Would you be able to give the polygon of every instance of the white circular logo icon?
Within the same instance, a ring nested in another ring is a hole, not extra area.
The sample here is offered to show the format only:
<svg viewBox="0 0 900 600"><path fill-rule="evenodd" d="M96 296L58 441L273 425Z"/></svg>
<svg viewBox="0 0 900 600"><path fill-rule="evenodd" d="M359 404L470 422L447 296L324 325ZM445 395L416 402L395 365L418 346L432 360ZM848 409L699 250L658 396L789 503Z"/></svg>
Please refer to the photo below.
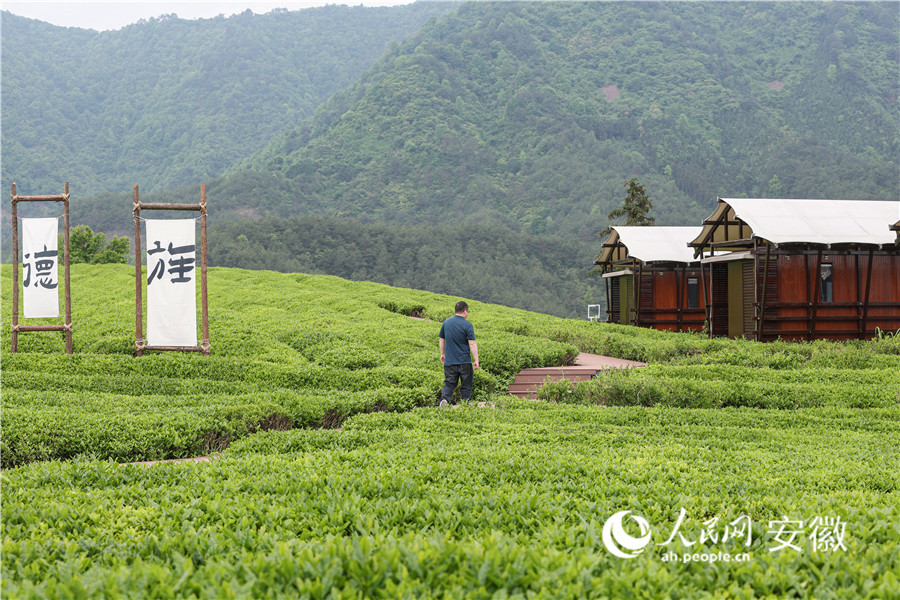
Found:
<svg viewBox="0 0 900 600"><path fill-rule="evenodd" d="M635 558L649 544L651 536L649 522L636 514L631 517L638 525L640 530L640 537L633 537L624 530L623 519L632 512L627 510L618 512L611 516L604 525L602 533L603 543L611 553L621 558Z"/></svg>

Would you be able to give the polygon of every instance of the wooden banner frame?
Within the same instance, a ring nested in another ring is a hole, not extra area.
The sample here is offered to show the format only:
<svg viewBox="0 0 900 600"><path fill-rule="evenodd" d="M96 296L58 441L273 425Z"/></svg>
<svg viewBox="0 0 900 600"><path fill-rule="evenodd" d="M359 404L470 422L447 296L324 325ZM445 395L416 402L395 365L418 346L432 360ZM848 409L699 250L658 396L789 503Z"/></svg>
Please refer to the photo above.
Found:
<svg viewBox="0 0 900 600"><path fill-rule="evenodd" d="M11 186L11 217L13 237L13 293L11 339L11 352L17 353L18 333L37 331L59 331L65 333L66 354L73 354L71 301L70 284L69 219L69 183L65 181L63 194L53 195L18 196L15 182ZM38 201L57 202L63 202L64 206L64 281L65 323L61 325L19 325L19 235L17 206L18 202L40 202Z"/></svg>
<svg viewBox="0 0 900 600"><path fill-rule="evenodd" d="M201 352L204 356L208 356L211 348L209 340L207 285L207 238L206 219L207 215L206 186L201 184L201 200L199 204L163 203L140 203L138 185L133 186L134 237L136 290L136 356L141 357L144 351L164 351ZM201 293L202 343L196 346L149 346L143 338L143 291L140 215L141 210L175 210L200 212L201 246Z"/></svg>

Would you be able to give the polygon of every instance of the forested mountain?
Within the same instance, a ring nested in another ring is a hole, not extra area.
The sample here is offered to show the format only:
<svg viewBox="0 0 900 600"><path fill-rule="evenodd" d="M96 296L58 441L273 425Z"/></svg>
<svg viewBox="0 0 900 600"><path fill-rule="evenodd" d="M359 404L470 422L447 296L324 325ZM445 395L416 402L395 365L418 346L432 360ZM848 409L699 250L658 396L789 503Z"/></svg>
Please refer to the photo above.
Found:
<svg viewBox="0 0 900 600"><path fill-rule="evenodd" d="M900 120L898 116L898 12L892 3L513 3L468 3L391 51L350 88L329 100L311 121L302 123L248 163L252 168L270 170L287 179L298 211L345 215L374 220L433 222L446 218L495 219L533 233L573 235L587 241L605 225L607 213L621 201L624 179L636 175L655 199L658 224L695 224L708 213L716 195L891 199L899 197Z"/></svg>
<svg viewBox="0 0 900 600"><path fill-rule="evenodd" d="M384 52L389 44L415 32L431 17L447 12L453 5L432 3L384 8L335 6L255 15L249 10L237 16L185 21L171 15L106 32L56 26L2 12L2 186L6 191L15 180L24 194L59 193L66 179L81 199L106 191L128 192L135 183L150 191L217 178L236 162L265 147L276 134L306 118L328 97L355 82Z"/></svg>
<svg viewBox="0 0 900 600"><path fill-rule="evenodd" d="M651 195L657 225L695 225L712 210L716 196L883 199L900 198L900 46L900 19L894 3L739 2L476 2L434 9L446 13L390 49L359 76L294 104L255 88L251 72L266 82L298 75L290 70L292 46L258 34L252 15L201 22L189 40L198 47L167 64L165 82L225 81L211 102L203 94L166 91L165 101L135 107L134 117L156 134L139 154L138 166L118 162L123 146L101 148L82 160L66 156L55 129L15 148L34 166L52 160L70 161L54 166L51 176L70 180L82 199L90 188L78 168L114 166L124 190L73 203L73 220L112 235L131 230L131 184L138 183L149 201L197 201L200 183L207 182L213 233L221 227L219 264L333 272L344 275L351 267L326 258L342 243L367 266L349 271L349 276L419 287L433 285L411 280L400 265L374 260L348 236L324 233L340 229L336 221L275 221L224 226L238 219L308 216L347 218L346 231L375 238L389 256L402 254L403 247L381 242L392 235L416 248L443 251L458 263L446 266L454 290L483 275L508 295L471 297L569 316L584 312L570 308L570 299L602 296L595 281L592 292L541 276L559 253L510 258L506 280L493 278L498 260L483 243L468 243L464 261L483 268L468 272L454 246L430 241L440 227L474 231L470 241L486 239L492 229L500 239L535 247L547 242L570 256L555 268L566 277L583 277L599 247L598 233L607 223L607 214L622 203L624 181L635 176ZM199 139L213 143L184 158L179 143L195 134L176 135L170 122L195 122L197 105L209 110ZM132 123L107 115L100 105L85 128L108 131L109 147L120 144ZM235 51L220 30L239 28L251 50L242 60L215 62L221 51ZM189 28L189 23L164 18L120 31L154 40L170 27ZM331 6L319 15L352 38L361 24L343 19L354 10ZM244 132L243 155L219 160L214 151L237 137L231 130ZM556 299L549 310L523 298L536 284ZM4 149L15 105L9 106L6 84L8 57L4 52ZM256 106L245 131L227 119ZM203 39L213 46L203 63L193 59ZM160 189L161 172L187 187ZM518 281L513 272L527 262L536 272ZM330 249L296 258L303 244ZM329 61L330 48L317 44L317 61ZM262 224L277 231L275 239L263 237ZM420 16L420 3L411 6L409 19ZM121 43L122 56L139 47ZM264 16L281 25L283 13ZM227 167L226 176L206 181Z"/></svg>

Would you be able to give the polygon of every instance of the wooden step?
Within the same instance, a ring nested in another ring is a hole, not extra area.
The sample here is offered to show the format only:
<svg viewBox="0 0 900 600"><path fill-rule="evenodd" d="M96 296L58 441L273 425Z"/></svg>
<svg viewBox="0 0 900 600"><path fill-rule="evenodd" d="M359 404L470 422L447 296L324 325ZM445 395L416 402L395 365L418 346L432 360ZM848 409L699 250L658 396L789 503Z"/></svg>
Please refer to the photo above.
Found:
<svg viewBox="0 0 900 600"><path fill-rule="evenodd" d="M524 389L525 387L529 388L538 389L548 382L555 383L561 381L567 381L574 385L575 384L591 380L589 379L554 378L556 379L543 379L539 381L528 381L514 380L510 385L510 389Z"/></svg>
<svg viewBox="0 0 900 600"><path fill-rule="evenodd" d="M588 381L597 374L598 368L586 367L566 366L568 367L548 367L524 369L516 375L509 389L509 394L518 397L536 399L538 390L548 381L556 381L565 380L573 382Z"/></svg>
<svg viewBox="0 0 900 600"><path fill-rule="evenodd" d="M542 385L541 383L529 383L525 384L517 383L512 383L510 386L509 392L515 395L520 394L525 394L536 393L537 391Z"/></svg>
<svg viewBox="0 0 900 600"><path fill-rule="evenodd" d="M508 392L508 395L513 396L520 398L527 399L537 400L538 396L536 390L528 391L512 391L512 390Z"/></svg>
<svg viewBox="0 0 900 600"><path fill-rule="evenodd" d="M597 375L601 370L621 368L629 368L645 366L646 363L596 355L582 355L577 358L578 366L528 368L523 370L515 376L513 383L510 385L509 394L523 398L537 399L537 392L545 382L550 381L568 380L573 382L588 381Z"/></svg>
<svg viewBox="0 0 900 600"><path fill-rule="evenodd" d="M520 373L523 374L539 374L552 375L557 374L566 376L571 375L587 375L594 376L599 371L597 368L589 367L566 366L568 367L548 367L523 369Z"/></svg>
<svg viewBox="0 0 900 600"><path fill-rule="evenodd" d="M520 373L515 376L514 383L518 384L523 383L543 383L547 381L557 381L563 379L571 381L586 381L592 379L594 374L563 375L559 374L526 374Z"/></svg>

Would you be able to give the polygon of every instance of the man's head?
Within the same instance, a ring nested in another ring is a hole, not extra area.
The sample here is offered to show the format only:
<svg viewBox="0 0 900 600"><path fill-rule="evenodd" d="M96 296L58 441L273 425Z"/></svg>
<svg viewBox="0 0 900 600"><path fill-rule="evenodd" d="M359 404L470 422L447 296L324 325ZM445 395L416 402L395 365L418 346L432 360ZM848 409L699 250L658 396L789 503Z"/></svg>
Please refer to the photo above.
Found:
<svg viewBox="0 0 900 600"><path fill-rule="evenodd" d="M455 315L463 315L468 312L468 304L464 301L458 301L455 306Z"/></svg>

